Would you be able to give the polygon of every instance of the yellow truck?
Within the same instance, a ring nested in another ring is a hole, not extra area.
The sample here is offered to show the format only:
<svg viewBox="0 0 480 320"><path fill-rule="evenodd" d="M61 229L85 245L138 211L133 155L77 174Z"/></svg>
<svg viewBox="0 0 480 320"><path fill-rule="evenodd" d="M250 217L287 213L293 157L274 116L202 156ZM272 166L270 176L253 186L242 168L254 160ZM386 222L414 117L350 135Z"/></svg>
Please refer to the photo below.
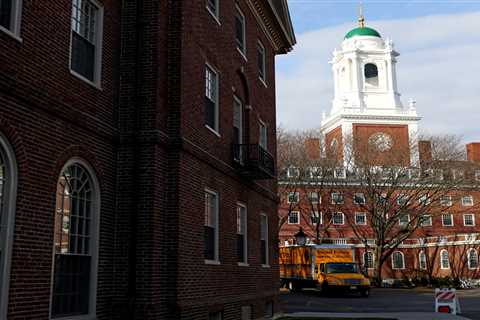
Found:
<svg viewBox="0 0 480 320"><path fill-rule="evenodd" d="M358 264L354 262L354 250L350 247L338 245L314 245L296 246L292 246L280 247L279 254L280 277L282 286L288 288L292 291L299 291L303 288L316 288L325 293L333 291L344 292L358 292L364 297L368 297L370 293L370 280L360 272Z"/></svg>

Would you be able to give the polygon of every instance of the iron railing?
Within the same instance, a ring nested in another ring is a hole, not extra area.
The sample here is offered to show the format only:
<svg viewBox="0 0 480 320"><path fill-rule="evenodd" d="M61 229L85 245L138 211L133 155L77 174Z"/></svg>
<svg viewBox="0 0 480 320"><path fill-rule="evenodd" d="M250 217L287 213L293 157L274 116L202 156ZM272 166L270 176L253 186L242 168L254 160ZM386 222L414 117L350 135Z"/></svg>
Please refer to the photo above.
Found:
<svg viewBox="0 0 480 320"><path fill-rule="evenodd" d="M273 156L266 151L258 144L233 144L233 160L237 168L241 173L243 175L253 179L273 179L275 176L275 165Z"/></svg>

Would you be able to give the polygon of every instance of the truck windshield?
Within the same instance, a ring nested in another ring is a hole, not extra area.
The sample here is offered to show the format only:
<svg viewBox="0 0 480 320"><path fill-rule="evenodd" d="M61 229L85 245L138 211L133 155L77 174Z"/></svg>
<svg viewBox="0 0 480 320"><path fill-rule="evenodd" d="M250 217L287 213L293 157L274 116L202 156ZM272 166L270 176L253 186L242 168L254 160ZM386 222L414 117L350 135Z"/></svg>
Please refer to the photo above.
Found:
<svg viewBox="0 0 480 320"><path fill-rule="evenodd" d="M329 273L357 273L358 271L357 265L353 263L328 263L326 266L326 272Z"/></svg>

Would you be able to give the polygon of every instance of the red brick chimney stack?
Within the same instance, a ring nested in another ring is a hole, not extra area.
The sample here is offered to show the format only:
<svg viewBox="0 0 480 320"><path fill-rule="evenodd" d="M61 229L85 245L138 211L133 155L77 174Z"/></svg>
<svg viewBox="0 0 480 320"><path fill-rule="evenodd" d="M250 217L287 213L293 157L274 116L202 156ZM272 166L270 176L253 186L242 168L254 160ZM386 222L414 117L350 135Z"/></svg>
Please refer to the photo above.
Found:
<svg viewBox="0 0 480 320"><path fill-rule="evenodd" d="M473 142L475 143L470 143L466 145L467 153L467 160L469 161L476 162L480 162L480 143L478 142Z"/></svg>

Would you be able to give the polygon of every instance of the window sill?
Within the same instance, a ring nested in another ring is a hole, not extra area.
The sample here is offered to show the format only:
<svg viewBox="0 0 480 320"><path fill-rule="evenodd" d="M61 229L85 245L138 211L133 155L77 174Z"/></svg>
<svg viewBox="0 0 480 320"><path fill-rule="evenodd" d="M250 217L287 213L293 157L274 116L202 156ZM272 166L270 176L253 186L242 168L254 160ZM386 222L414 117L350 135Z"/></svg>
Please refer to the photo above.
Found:
<svg viewBox="0 0 480 320"><path fill-rule="evenodd" d="M218 132L214 129L207 125L205 125L206 128L218 137L221 138L221 136L219 132Z"/></svg>
<svg viewBox="0 0 480 320"><path fill-rule="evenodd" d="M261 267L264 268L269 268L272 267L268 264L261 264Z"/></svg>
<svg viewBox="0 0 480 320"><path fill-rule="evenodd" d="M219 265L221 264L219 260L207 260L206 258L205 263L207 265Z"/></svg>
<svg viewBox="0 0 480 320"><path fill-rule="evenodd" d="M89 85L101 91L103 91L103 90L99 83L94 82L88 79L71 69L70 68L70 73L77 78L85 82Z"/></svg>
<svg viewBox="0 0 480 320"><path fill-rule="evenodd" d="M0 30L17 41L21 43L23 43L23 39L18 35L10 30L5 28L1 26L0 25Z"/></svg>
<svg viewBox="0 0 480 320"><path fill-rule="evenodd" d="M214 19L217 23L220 27L221 25L221 23L218 16L209 9L207 5L206 8L206 9L209 13Z"/></svg>
<svg viewBox="0 0 480 320"><path fill-rule="evenodd" d="M259 77L260 82L262 83L265 88L268 88L268 85L267 85L265 80L261 77Z"/></svg>
<svg viewBox="0 0 480 320"><path fill-rule="evenodd" d="M238 262L237 265L241 267L248 267L251 266L247 263L242 262Z"/></svg>
<svg viewBox="0 0 480 320"><path fill-rule="evenodd" d="M237 45L237 50L245 61L248 62L248 60L246 56L246 52L243 52Z"/></svg>

